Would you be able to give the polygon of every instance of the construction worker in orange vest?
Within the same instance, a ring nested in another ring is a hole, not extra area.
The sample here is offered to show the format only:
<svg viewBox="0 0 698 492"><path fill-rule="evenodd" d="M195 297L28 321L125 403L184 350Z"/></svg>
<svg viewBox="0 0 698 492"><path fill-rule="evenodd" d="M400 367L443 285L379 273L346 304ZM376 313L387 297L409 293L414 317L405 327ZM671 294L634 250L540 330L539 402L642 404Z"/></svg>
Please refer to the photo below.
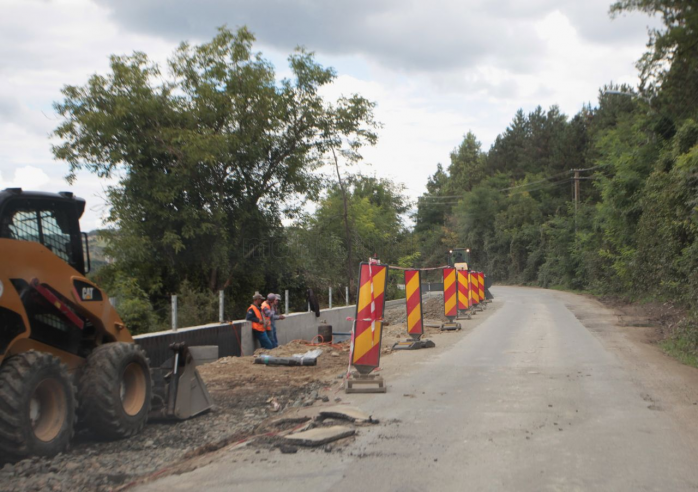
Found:
<svg viewBox="0 0 698 492"><path fill-rule="evenodd" d="M256 292L253 297L253 301L247 312L246 320L252 322L253 335L255 339L259 341L260 345L265 349L273 349L274 345L268 337L265 325L265 318L260 308L264 297L258 292Z"/></svg>
<svg viewBox="0 0 698 492"><path fill-rule="evenodd" d="M275 327L273 323L274 312L272 307L276 298L274 293L270 293L264 302L262 302L261 307L262 314L264 317L264 324L267 336L270 340L272 344L273 348L278 347L278 341L275 336Z"/></svg>

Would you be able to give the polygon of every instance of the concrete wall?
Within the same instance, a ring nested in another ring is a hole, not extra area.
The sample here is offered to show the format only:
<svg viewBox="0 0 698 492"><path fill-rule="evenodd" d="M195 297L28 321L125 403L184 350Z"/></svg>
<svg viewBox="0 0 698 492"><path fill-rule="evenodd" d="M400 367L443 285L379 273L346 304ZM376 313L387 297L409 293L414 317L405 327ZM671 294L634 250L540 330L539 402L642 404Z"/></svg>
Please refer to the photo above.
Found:
<svg viewBox="0 0 698 492"><path fill-rule="evenodd" d="M259 345L255 343L252 332L251 323L243 320L237 320L227 323L219 323L178 329L135 336L134 338L146 351L151 359L151 365L158 366L169 357L169 343L183 341L191 345L219 345L219 357L245 355L251 355ZM346 319L355 317L355 305L322 310L318 318L311 312L289 314L286 319L277 321L277 336L281 345L285 344L293 340L311 340L318 335L317 328L319 324L330 324L333 328L333 332L351 332L353 322ZM406 299L386 301L386 307L404 304Z"/></svg>
<svg viewBox="0 0 698 492"><path fill-rule="evenodd" d="M134 336L136 343L143 347L148 355L152 367L158 367L173 355L168 345L175 342L186 342L189 346L208 345L214 345L218 346L219 357L237 356L241 354L240 340L244 327L250 324L245 321L236 321L228 323L218 323L174 330L170 330Z"/></svg>

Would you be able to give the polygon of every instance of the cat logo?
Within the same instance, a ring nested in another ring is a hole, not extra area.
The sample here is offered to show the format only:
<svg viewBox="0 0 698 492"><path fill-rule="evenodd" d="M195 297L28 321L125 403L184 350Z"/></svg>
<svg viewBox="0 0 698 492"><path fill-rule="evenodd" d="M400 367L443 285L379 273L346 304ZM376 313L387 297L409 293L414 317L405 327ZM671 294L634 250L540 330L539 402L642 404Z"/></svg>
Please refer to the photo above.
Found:
<svg viewBox="0 0 698 492"><path fill-rule="evenodd" d="M90 287L83 287L82 290L82 300L84 301L88 301L93 300L93 294L94 288Z"/></svg>

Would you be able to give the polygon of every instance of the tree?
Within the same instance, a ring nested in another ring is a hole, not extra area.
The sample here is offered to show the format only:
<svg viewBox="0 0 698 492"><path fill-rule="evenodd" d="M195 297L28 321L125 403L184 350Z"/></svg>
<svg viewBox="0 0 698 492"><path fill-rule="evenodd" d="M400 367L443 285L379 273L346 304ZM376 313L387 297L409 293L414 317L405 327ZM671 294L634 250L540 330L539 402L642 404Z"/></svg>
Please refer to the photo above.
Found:
<svg viewBox="0 0 698 492"><path fill-rule="evenodd" d="M372 104L355 95L333 104L326 102L318 91L335 79L335 70L318 65L312 54L298 48L288 59L292 77L277 82L272 64L252 50L254 36L244 27L234 32L222 27L211 41L195 47L183 42L169 62L166 74L143 53L111 57L110 73L92 76L85 86L66 86L62 91L64 99L54 105L64 120L53 133L62 141L52 149L56 157L70 164L69 180L82 168L102 177L119 177L119 184L108 189L107 197L111 208L109 219L114 226L109 254L151 294L175 292L185 278L193 288L216 290L232 286L242 293L264 283L266 271L284 260L274 257L269 245L281 229L281 216L297 214L299 204L318 195L321 181L315 170L323 164L323 156L339 143L360 135L371 140L362 127L373 125Z"/></svg>
<svg viewBox="0 0 698 492"><path fill-rule="evenodd" d="M350 249L355 252L356 257L364 259L377 254L384 263L396 264L400 259L414 253L406 239L408 235L402 218L408 208L407 200L403 194L403 187L388 180L360 175L350 175L343 180L343 188L337 183L332 184L319 202L315 213L301 222L295 232L299 237L296 247L296 255L304 257L303 264L304 274L312 283L313 287L342 284L347 285L347 279L336 266L344 262ZM342 219L347 209L350 233L348 241L345 232L345 223ZM358 269L356 262L351 268Z"/></svg>
<svg viewBox="0 0 698 492"><path fill-rule="evenodd" d="M646 97L651 98L653 106L666 116L673 115L680 120L695 115L698 108L698 101L695 96L698 90L698 10L694 0L619 0L612 5L610 11L613 17L627 12L638 11L651 15L659 15L664 23L664 29L651 29L649 33L648 50L637 63L641 81L640 90Z"/></svg>
<svg viewBox="0 0 698 492"><path fill-rule="evenodd" d="M341 98L336 108L325 121L324 134L324 142L331 156L337 177L337 185L342 197L344 233L345 244L347 248L345 265L347 285L353 293L355 264L352 236L352 226L350 222L348 193L340 167L340 156L348 166L355 164L362 159L360 149L365 145L374 145L377 141L377 135L373 130L380 125L374 120L372 110L376 104L356 95L350 98Z"/></svg>
<svg viewBox="0 0 698 492"><path fill-rule="evenodd" d="M464 137L460 145L451 152L450 157L451 163L448 168L448 173L450 178L447 193L455 195L463 195L466 191L471 191L474 185L478 183L485 177L484 158L481 148L481 144L470 130Z"/></svg>

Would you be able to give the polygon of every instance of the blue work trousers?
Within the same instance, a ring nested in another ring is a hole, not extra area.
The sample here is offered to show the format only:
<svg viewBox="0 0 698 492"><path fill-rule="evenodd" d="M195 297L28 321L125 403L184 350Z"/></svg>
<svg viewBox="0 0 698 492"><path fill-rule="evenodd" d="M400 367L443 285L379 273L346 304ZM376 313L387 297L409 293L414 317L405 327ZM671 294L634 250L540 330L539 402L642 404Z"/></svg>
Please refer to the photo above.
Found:
<svg viewBox="0 0 698 492"><path fill-rule="evenodd" d="M272 327L271 331L268 331L267 334L270 335L270 338L274 346L274 347L278 347L279 343L278 342L276 325L275 324L275 320L271 319L271 327Z"/></svg>
<svg viewBox="0 0 698 492"><path fill-rule="evenodd" d="M258 340L263 349L272 349L275 347L267 334L271 332L253 330L254 337Z"/></svg>

